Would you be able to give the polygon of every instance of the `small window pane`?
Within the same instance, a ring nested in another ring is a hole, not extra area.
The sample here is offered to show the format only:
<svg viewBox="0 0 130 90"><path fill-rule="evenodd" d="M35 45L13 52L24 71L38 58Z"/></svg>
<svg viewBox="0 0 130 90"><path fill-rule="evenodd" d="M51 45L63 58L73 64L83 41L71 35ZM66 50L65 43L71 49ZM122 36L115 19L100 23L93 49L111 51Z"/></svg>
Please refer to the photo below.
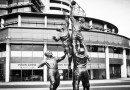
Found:
<svg viewBox="0 0 130 90"><path fill-rule="evenodd" d="M32 51L32 45L22 45L22 51Z"/></svg>
<svg viewBox="0 0 130 90"><path fill-rule="evenodd" d="M33 45L33 51L43 51L43 45Z"/></svg>
<svg viewBox="0 0 130 90"><path fill-rule="evenodd" d="M48 48L47 49L51 51L57 51L57 45L48 45Z"/></svg>
<svg viewBox="0 0 130 90"><path fill-rule="evenodd" d="M11 51L21 51L22 49L21 45L11 45Z"/></svg>

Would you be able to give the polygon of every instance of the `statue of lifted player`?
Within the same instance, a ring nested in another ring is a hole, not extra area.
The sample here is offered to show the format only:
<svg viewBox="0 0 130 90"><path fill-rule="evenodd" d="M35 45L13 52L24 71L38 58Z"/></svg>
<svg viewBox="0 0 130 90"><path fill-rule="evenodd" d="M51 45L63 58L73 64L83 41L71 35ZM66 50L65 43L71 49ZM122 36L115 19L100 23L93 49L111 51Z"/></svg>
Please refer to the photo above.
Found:
<svg viewBox="0 0 130 90"><path fill-rule="evenodd" d="M53 38L56 42L57 41L61 40L62 41L62 45L65 50L66 54L68 55L68 59L69 63L68 67L69 71L71 68L72 54L72 42L71 37L69 33L69 19L67 15L65 15L65 19L66 23L65 26L59 29L56 30L59 31L58 35L57 36L53 36Z"/></svg>
<svg viewBox="0 0 130 90"><path fill-rule="evenodd" d="M61 57L56 57L58 58L54 57L53 56L53 55L51 51L48 51L46 52L45 53L46 58L47 56L46 60L45 60L39 64L38 68L43 67L45 64L48 68L49 77L50 83L50 90L56 90L60 83L60 77L58 69L58 62L62 61L66 56L66 54L65 54Z"/></svg>
<svg viewBox="0 0 130 90"><path fill-rule="evenodd" d="M72 38L73 46L74 53L75 51L78 46L78 42L81 44L79 45L83 45L85 49L86 53L87 57L88 55L88 60L89 58L88 52L87 48L84 43L84 38L82 34L81 33L82 30L88 30L86 31L90 30L89 26L86 25L85 20L83 17L81 17L77 20L74 16L73 14L75 13L73 13L74 7L76 3L75 1L72 1L71 4L70 18L70 19L72 23L72 36L71 34Z"/></svg>

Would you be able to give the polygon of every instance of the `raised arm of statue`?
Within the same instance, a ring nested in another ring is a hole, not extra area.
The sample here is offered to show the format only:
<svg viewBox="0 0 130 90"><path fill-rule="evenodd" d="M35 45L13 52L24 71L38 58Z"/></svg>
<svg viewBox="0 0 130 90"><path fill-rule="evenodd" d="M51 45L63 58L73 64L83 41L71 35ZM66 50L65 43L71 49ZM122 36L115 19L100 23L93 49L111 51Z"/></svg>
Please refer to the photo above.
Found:
<svg viewBox="0 0 130 90"><path fill-rule="evenodd" d="M74 17L74 12L73 14L74 6L75 5L71 5L70 15L70 19L72 23L76 22L76 19Z"/></svg>
<svg viewBox="0 0 130 90"><path fill-rule="evenodd" d="M42 61L38 66L38 68L40 68L44 66L46 61Z"/></svg>

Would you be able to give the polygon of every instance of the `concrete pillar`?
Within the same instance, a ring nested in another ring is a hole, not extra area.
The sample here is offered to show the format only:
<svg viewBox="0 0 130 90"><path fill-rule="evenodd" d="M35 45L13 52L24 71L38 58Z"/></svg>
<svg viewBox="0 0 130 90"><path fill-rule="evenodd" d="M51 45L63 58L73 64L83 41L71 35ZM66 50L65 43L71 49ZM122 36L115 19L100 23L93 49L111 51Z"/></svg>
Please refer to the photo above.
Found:
<svg viewBox="0 0 130 90"><path fill-rule="evenodd" d="M21 27L21 15L18 15L18 27Z"/></svg>
<svg viewBox="0 0 130 90"><path fill-rule="evenodd" d="M91 69L90 71L91 75L90 73L91 77L89 78L93 79L93 69Z"/></svg>
<svg viewBox="0 0 130 90"><path fill-rule="evenodd" d="M121 76L122 78L126 78L127 76L127 70L126 57L126 49L123 49L123 64L121 66Z"/></svg>
<svg viewBox="0 0 130 90"><path fill-rule="evenodd" d="M90 29L94 28L92 26L92 20L90 20L89 23Z"/></svg>
<svg viewBox="0 0 130 90"><path fill-rule="evenodd" d="M44 65L44 80L46 83L47 79L47 67L48 66ZM44 53L47 51L47 44L45 42L44 47ZM44 61L46 59L45 54L44 56Z"/></svg>
<svg viewBox="0 0 130 90"><path fill-rule="evenodd" d="M104 24L104 31L107 32L107 24Z"/></svg>
<svg viewBox="0 0 130 90"><path fill-rule="evenodd" d="M105 59L106 63L105 62L106 66L106 79L110 79L110 73L109 60L109 47L107 45L105 48L105 57L106 55Z"/></svg>
<svg viewBox="0 0 130 90"><path fill-rule="evenodd" d="M4 28L4 20L5 19L1 18L1 28Z"/></svg>
<svg viewBox="0 0 130 90"><path fill-rule="evenodd" d="M47 28L47 16L44 17L45 28Z"/></svg>
<svg viewBox="0 0 130 90"><path fill-rule="evenodd" d="M6 43L6 62L5 67L6 65L5 69L6 67L5 72L5 82L9 82L10 77L9 79L10 75L10 44L8 43Z"/></svg>
<svg viewBox="0 0 130 90"><path fill-rule="evenodd" d="M112 32L113 33L115 33L115 29L113 27Z"/></svg>

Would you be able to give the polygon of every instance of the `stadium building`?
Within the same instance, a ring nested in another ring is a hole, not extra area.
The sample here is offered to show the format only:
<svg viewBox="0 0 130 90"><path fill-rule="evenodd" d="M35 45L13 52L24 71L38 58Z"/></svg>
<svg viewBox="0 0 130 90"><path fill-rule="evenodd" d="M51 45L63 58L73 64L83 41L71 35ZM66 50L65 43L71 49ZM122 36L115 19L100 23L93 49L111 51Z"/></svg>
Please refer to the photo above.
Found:
<svg viewBox="0 0 130 90"><path fill-rule="evenodd" d="M41 68L37 68L38 64L45 58L44 53L45 51L50 50L52 51L54 56L58 56L59 57L63 55L63 49L60 42L56 42L51 38L59 33L56 31L57 27L62 27L65 23L65 15L63 15L63 11L69 14L70 10L70 6L71 0L0 0L0 81L8 82L17 81L48 81L48 74L47 67ZM89 17L85 17L85 21L91 29L90 31L82 31L85 41L85 43L88 49L91 60L91 62L88 62L87 68L88 68L90 75L90 79L103 79L122 78L126 78L130 76L130 39L124 36L118 34L118 28L113 24L106 21L101 20ZM58 65L59 65L59 69L60 75L61 80L72 80L72 72L68 72L67 67L68 69L68 61L66 56L65 60L61 61ZM74 18L78 18L81 14L77 13ZM70 27L70 33L71 31L71 25ZM72 65L73 67L73 62Z"/></svg>

